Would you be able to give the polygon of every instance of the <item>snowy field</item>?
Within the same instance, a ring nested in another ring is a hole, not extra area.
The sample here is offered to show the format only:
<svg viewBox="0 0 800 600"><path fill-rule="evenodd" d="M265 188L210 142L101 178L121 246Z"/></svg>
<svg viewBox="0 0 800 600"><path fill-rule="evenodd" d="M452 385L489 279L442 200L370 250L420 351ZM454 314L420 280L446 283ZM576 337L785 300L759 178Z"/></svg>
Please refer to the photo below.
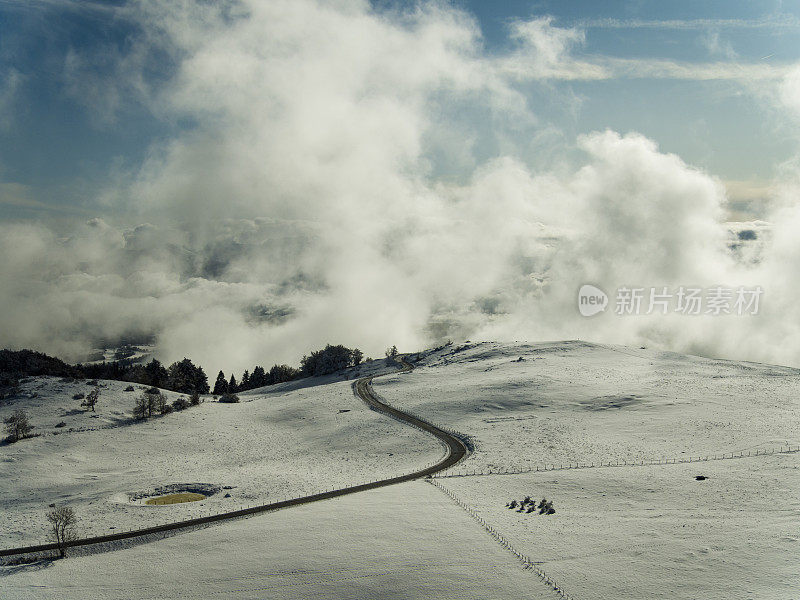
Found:
<svg viewBox="0 0 800 600"><path fill-rule="evenodd" d="M290 509L192 532L130 549L14 568L6 568L0 582L4 600L93 600L189 598L237 598L259 600L324 600L334 598L353 600L403 599L408 600L452 599L493 600L504 598L548 599L555 596L496 543L443 494L424 482L409 483Z"/></svg>
<svg viewBox="0 0 800 600"><path fill-rule="evenodd" d="M375 381L374 389L396 407L409 410L437 424L442 423L474 438L476 450L458 471L494 468L520 469L573 462L642 461L777 448L789 444L800 445L800 369L702 358L665 352L575 342L510 345L487 343L452 346L423 355L412 374L389 375Z"/></svg>
<svg viewBox="0 0 800 600"><path fill-rule="evenodd" d="M66 383L57 378L33 378L23 385L24 396L0 407L0 418L23 406L41 436L0 447L0 548L46 542L45 515L49 503L69 504L78 514L81 536L99 535L241 508L384 478L421 468L440 459L445 451L433 437L369 410L353 393L350 381L310 380L321 385L305 387L309 380L242 393L240 404L220 404L209 396L203 404L141 423L129 419L135 396L142 391L125 392L128 383L104 381L96 413L86 412L72 395L93 389L84 382ZM165 506L145 506L144 498L172 486L215 492L205 501ZM180 394L165 392L171 402ZM377 371L387 368L381 360Z"/></svg>
<svg viewBox="0 0 800 600"><path fill-rule="evenodd" d="M505 536L516 549L540 562L540 567L576 598L633 599L690 599L727 600L739 598L796 600L800 595L800 498L800 472L796 455L777 455L694 464L599 468L549 473L448 478L437 480ZM556 514L547 516L506 509L506 503L528 496L553 501ZM708 479L696 481L696 475L704 475Z"/></svg>
<svg viewBox="0 0 800 600"><path fill-rule="evenodd" d="M458 476L488 469L526 469L551 464L649 461L800 446L799 369L706 359L649 350L573 342L531 344L470 344L421 353L411 374L396 374L381 360L373 371L391 373L373 382L376 392L392 405L469 436L474 451L465 462L435 479L575 598L763 599L796 600L800 595L800 453L794 452L685 464L602 467L510 475ZM126 384L105 381L97 418L76 409L72 390L87 384L39 378L27 382L25 404L42 436L0 448L0 475L7 484L0 491L2 547L43 540L43 512L51 501L73 505L90 533L108 532L110 527L137 527L391 476L428 465L443 456L437 440L367 409L345 380L296 382L243 394L239 406L212 402L142 424L127 422L134 393L122 391ZM462 508L428 482L414 482L227 523L112 552L0 569L2 598L161 598L165 597L322 598L549 598L558 597ZM163 485L192 482L214 485L220 490L203 502L163 507L143 506L138 497ZM554 501L555 515L521 514L504 506L527 495ZM67 420L57 436L51 426ZM4 404L0 417L16 407Z"/></svg>
<svg viewBox="0 0 800 600"><path fill-rule="evenodd" d="M422 355L413 374L388 376L375 381L375 388L389 403L470 435L476 451L450 475L498 468L522 469L555 464L677 459L800 446L800 371L792 368L714 360L639 349L568 342L512 346L487 343L448 348ZM576 598L632 599L643 598L753 598L794 600L800 596L800 453L778 453L770 455L685 464L593 468L510 475L443 477L436 479L508 539L517 550L529 556ZM508 502L529 496L553 500L557 513L550 516L529 515L504 508Z"/></svg>

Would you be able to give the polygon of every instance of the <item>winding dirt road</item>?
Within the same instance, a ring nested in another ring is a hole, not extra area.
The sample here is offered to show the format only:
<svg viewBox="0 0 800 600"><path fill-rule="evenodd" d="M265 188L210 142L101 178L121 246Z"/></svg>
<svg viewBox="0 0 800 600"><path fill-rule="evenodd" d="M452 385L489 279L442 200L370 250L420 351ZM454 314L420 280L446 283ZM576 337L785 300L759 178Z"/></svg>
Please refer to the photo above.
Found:
<svg viewBox="0 0 800 600"><path fill-rule="evenodd" d="M223 521L310 503L379 488L426 477L453 466L464 458L468 451L466 445L455 436L419 418L399 410L383 402L374 391L371 384L373 379L384 375L366 377L356 380L353 385L354 391L369 407L403 422L429 432L445 444L448 453L441 461L424 469L392 478L268 504L182 521L132 531L75 540L68 543L68 547L87 546L143 537L165 532L189 528L214 522ZM54 543L34 546L0 550L0 557L40 553L58 550L58 546ZM410 372L414 367L399 356L396 360L401 366L400 372Z"/></svg>

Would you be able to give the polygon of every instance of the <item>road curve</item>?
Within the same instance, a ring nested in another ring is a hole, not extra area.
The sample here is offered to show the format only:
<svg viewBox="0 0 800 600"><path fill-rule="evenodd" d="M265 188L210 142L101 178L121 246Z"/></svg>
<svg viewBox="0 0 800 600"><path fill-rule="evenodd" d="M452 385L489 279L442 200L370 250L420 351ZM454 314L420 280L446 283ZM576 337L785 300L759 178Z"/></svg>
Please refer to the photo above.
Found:
<svg viewBox="0 0 800 600"><path fill-rule="evenodd" d="M333 498L405 482L429 476L453 466L465 457L468 451L464 443L455 436L421 419L392 407L379 399L372 388L372 380L383 375L365 377L357 380L353 386L356 393L369 407L401 421L417 427L432 434L447 446L447 455L436 464L421 470L387 479L263 505L131 531L74 540L68 543L67 547L81 547L143 537L159 533L178 530L215 522L228 520ZM39 553L59 550L55 543L0 550L0 557ZM397 361L401 366L400 372L409 372L414 368L402 358L398 356Z"/></svg>
<svg viewBox="0 0 800 600"><path fill-rule="evenodd" d="M399 420L417 427L432 434L445 444L448 450L447 455L439 462L425 469L395 479L385 481L385 485L407 481L434 474L455 465L465 457L468 451L466 445L457 437L421 419L392 407L380 400L372 388L371 384L373 377L371 376L357 380L354 387L359 397L374 409L389 415ZM402 357L397 360L402 364L401 372L408 372L413 370L413 366L406 362ZM375 482L379 484L384 484L384 482ZM382 487L382 485L377 485L374 487Z"/></svg>

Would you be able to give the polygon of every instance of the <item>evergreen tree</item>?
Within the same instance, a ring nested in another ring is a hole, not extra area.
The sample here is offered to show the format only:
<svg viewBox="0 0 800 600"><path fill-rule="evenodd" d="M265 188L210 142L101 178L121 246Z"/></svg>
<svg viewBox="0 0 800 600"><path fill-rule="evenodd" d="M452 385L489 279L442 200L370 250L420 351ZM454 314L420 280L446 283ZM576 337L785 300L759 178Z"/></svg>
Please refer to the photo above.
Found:
<svg viewBox="0 0 800 600"><path fill-rule="evenodd" d="M228 384L228 393L232 394L239 390L238 389L237 382L233 373L232 372L230 380Z"/></svg>
<svg viewBox="0 0 800 600"><path fill-rule="evenodd" d="M299 370L284 364L285 365L276 365L271 368L268 376L267 377L268 381L267 384L270 385L291 381L297 378L300 374Z"/></svg>
<svg viewBox="0 0 800 600"><path fill-rule="evenodd" d="M196 367L189 359L185 358L182 361L176 362L171 365L168 370L169 378L169 389L183 393L208 393L209 389L206 375L201 367Z"/></svg>
<svg viewBox="0 0 800 600"><path fill-rule="evenodd" d="M252 373L250 377L250 389L253 389L267 385L270 383L267 378L264 368L260 366L255 366Z"/></svg>
<svg viewBox="0 0 800 600"><path fill-rule="evenodd" d="M329 374L346 368L353 365L353 351L341 345L333 346L329 344L322 350L312 352L310 356L304 356L301 362L301 371L304 376L319 376Z"/></svg>
<svg viewBox="0 0 800 600"><path fill-rule="evenodd" d="M205 394L209 393L208 379L202 367L196 367L194 374L193 381L194 387L191 391L191 393L201 393Z"/></svg>
<svg viewBox="0 0 800 600"><path fill-rule="evenodd" d="M144 368L144 374L142 383L155 387L163 388L167 385L169 375L167 370L157 359L152 359Z"/></svg>
<svg viewBox="0 0 800 600"><path fill-rule="evenodd" d="M221 395L227 393L228 388L228 384L223 371L220 371L217 376L213 390L213 395Z"/></svg>
<svg viewBox="0 0 800 600"><path fill-rule="evenodd" d="M250 377L249 373L246 369L242 376L241 381L239 385L239 390L243 391L246 390L251 389L250 382Z"/></svg>

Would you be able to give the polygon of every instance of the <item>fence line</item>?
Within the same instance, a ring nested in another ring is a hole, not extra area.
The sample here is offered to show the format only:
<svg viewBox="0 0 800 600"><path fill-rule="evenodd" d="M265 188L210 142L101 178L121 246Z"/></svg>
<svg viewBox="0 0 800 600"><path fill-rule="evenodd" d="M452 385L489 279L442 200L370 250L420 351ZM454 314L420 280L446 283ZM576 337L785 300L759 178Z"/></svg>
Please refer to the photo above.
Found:
<svg viewBox="0 0 800 600"><path fill-rule="evenodd" d="M533 467L521 468L501 468L480 470L476 469L453 472L445 472L431 476L438 479L447 478L498 475L508 475L555 471L608 467L624 467L681 464L737 459L778 454L791 454L800 452L800 446L793 446L789 445L776 448L724 453L705 456L678 458L667 458L655 460L649 460L629 461L623 460L604 462L583 462L538 465Z"/></svg>
<svg viewBox="0 0 800 600"><path fill-rule="evenodd" d="M529 556L524 554L519 551L501 534L492 526L488 523L471 507L462 501L451 491L435 479L431 478L426 480L447 495L452 501L466 512L499 544L515 556L522 564L524 569L533 571L541 581L547 585L550 589L566 600L576 600L575 597L566 592L555 580L544 572Z"/></svg>

